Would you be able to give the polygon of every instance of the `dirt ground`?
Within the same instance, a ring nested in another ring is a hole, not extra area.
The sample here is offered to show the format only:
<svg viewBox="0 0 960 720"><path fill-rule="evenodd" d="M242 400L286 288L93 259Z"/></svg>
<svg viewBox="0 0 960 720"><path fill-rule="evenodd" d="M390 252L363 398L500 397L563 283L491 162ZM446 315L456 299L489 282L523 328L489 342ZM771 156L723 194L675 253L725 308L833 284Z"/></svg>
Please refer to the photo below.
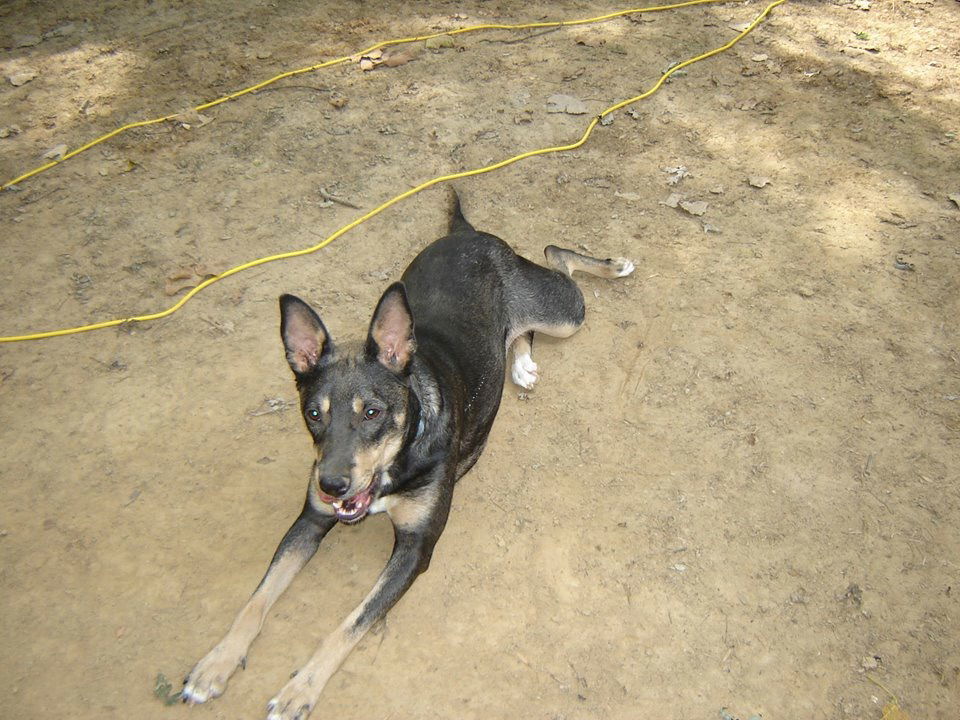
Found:
<svg viewBox="0 0 960 720"><path fill-rule="evenodd" d="M508 383L487 452L461 484L431 568L333 678L312 717L387 718L880 718L893 693L913 720L955 719L960 711L960 193L960 4L949 0L789 2L732 51L690 67L649 99L617 113L578 151L531 159L457 184L470 220L535 259L548 242L634 258L638 272L622 282L583 279L589 320L572 340L537 342L541 381L529 394ZM309 257L272 263L219 282L165 321L0 347L0 586L0 694L10 718L252 718L371 586L391 550L392 530L384 515L335 532L278 604L224 697L200 707L167 706L154 694L158 673L175 683L224 634L301 505L312 454L278 335L277 295L293 291L319 306L335 338L361 334L382 288L445 226L445 190L439 186L405 201ZM694 7L537 34L499 31L468 34L399 66L363 72L354 64L302 75L189 119L130 131L0 195L0 334L19 334L150 312L170 305L166 279L196 265L213 273L266 254L309 246L388 198L426 179L578 138L593 113L649 88L670 64L723 44L764 7L754 3ZM124 123L176 112L292 69L353 52L380 40L479 23L589 17L625 7L595 1L535 2L61 2L0 5L0 180L12 180L61 143L72 149ZM556 93L585 102L587 114L546 112ZM332 194L364 210L324 200Z"/></svg>

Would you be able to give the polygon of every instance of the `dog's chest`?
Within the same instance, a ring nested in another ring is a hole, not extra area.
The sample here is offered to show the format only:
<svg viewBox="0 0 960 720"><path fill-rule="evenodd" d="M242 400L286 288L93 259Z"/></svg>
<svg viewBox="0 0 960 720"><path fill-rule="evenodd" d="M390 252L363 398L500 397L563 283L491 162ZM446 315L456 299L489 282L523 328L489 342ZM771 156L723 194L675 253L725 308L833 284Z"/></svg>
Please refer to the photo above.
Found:
<svg viewBox="0 0 960 720"><path fill-rule="evenodd" d="M389 511L391 496L377 498L371 504L368 510L368 514L375 514Z"/></svg>

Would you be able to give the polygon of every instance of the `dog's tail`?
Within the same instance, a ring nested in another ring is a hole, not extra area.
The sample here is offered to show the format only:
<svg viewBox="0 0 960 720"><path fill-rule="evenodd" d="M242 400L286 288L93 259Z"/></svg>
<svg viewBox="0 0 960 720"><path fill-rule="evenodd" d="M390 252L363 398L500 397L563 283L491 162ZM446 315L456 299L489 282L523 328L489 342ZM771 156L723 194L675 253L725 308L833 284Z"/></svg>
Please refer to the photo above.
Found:
<svg viewBox="0 0 960 720"><path fill-rule="evenodd" d="M455 189L451 189L450 193L449 232L454 233L458 231L474 231L474 227L467 221L462 212L459 196Z"/></svg>

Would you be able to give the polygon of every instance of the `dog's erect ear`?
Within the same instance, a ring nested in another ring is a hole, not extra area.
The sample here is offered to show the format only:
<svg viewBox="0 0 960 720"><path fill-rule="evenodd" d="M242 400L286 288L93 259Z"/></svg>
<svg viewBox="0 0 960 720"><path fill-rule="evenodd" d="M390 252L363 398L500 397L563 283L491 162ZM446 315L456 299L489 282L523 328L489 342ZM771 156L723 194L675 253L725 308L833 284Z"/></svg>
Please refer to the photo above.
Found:
<svg viewBox="0 0 960 720"><path fill-rule="evenodd" d="M316 369L324 358L332 352L332 344L326 329L317 313L306 303L293 295L285 294L280 297L281 321L281 334L288 362L296 375L305 375Z"/></svg>
<svg viewBox="0 0 960 720"><path fill-rule="evenodd" d="M408 303L404 285L400 282L396 282L385 291L378 304L371 322L366 345L366 351L369 358L376 360L392 371L401 373L406 370L416 349L413 317Z"/></svg>

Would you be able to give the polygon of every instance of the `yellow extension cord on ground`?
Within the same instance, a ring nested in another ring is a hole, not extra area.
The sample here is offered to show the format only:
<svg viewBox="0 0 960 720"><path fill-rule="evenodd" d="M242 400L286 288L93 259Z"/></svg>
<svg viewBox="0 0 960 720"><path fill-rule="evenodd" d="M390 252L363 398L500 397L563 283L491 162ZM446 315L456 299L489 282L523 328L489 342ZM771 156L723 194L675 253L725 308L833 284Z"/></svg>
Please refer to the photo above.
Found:
<svg viewBox="0 0 960 720"><path fill-rule="evenodd" d="M529 157L577 149L587 141L596 125L609 114L648 97L657 91L673 73L683 68L728 50L756 28L776 6L783 4L787 0L774 0L740 33L724 45L670 67L649 90L607 108L591 120L581 137L571 144L531 150L483 167L437 177L424 182L396 196L339 229L319 243L303 249L267 256L238 265L200 283L169 308L159 312L122 319L116 319L71 328L14 336L0 336L0 344L68 335L135 322L144 322L164 318L176 312L197 294L214 283L248 269L274 261L311 254L325 247L341 236L395 204L436 184L493 171ZM445 32L380 42L352 56L346 56L315 65L286 72L262 82L194 108L198 112L256 91L280 80L348 62L359 55L364 55L381 48L422 41L444 35L454 35L489 29L516 30L572 26L596 23L625 15L661 11L703 4L725 2L730 0L690 0L686 2L654 7L624 10L588 19L517 24L482 24ZM5 190L55 166L127 130L176 119L177 114L128 124L65 154L61 159L39 167L0 186L0 190Z"/></svg>

